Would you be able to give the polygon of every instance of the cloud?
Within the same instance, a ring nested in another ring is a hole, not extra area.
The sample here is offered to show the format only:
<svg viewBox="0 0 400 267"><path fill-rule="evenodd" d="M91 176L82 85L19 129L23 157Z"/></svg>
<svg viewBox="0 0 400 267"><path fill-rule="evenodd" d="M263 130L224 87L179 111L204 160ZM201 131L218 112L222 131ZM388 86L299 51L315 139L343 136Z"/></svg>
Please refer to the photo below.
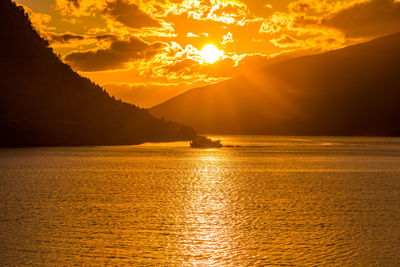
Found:
<svg viewBox="0 0 400 267"><path fill-rule="evenodd" d="M229 32L221 38L223 39L221 43L221 44L225 45L226 44L234 42L232 33L230 32Z"/></svg>
<svg viewBox="0 0 400 267"><path fill-rule="evenodd" d="M127 63L143 59L149 59L162 50L163 44L158 42L149 44L135 37L132 37L126 41L117 40L112 42L109 48L80 52L73 52L65 56L64 60L78 70L88 72L95 71L99 71L121 69L125 69L129 67Z"/></svg>
<svg viewBox="0 0 400 267"><path fill-rule="evenodd" d="M298 16L294 16L290 24L291 28L298 29L311 27L315 27L320 28L321 26L321 18L317 16L311 16L302 15Z"/></svg>
<svg viewBox="0 0 400 267"><path fill-rule="evenodd" d="M279 37L280 38L274 39L272 39L271 42L276 46L283 48L293 47L297 47L301 46L301 41L298 40L288 35L284 34Z"/></svg>
<svg viewBox="0 0 400 267"><path fill-rule="evenodd" d="M188 32L187 35L187 37L191 38L189 37L197 38L200 36L191 32Z"/></svg>
<svg viewBox="0 0 400 267"><path fill-rule="evenodd" d="M71 17L71 16L75 17L86 16L91 16L96 12L104 9L106 2L107 1L101 0L55 0L55 10L56 10L63 16Z"/></svg>
<svg viewBox="0 0 400 267"><path fill-rule="evenodd" d="M288 4L288 12L275 12L263 22L260 29L260 33L269 35L270 42L282 50L276 54L288 53L292 53L297 50L302 53L308 54L310 52L317 53L340 48L353 43L366 40L364 39L347 39L342 30L324 23L323 21L354 4L349 3L339 2L334 3L323 0L299 0Z"/></svg>
<svg viewBox="0 0 400 267"><path fill-rule="evenodd" d="M79 0L66 0L71 3L72 3L75 8L79 8L80 7Z"/></svg>
<svg viewBox="0 0 400 267"><path fill-rule="evenodd" d="M48 31L54 30L54 27L49 26L50 22L51 22L52 18L49 14L35 12L25 5L18 5L23 7L26 13L27 12L28 13L32 24L35 28L35 29L39 31L41 35L46 35L44 34Z"/></svg>
<svg viewBox="0 0 400 267"><path fill-rule="evenodd" d="M341 3L328 3L327 1L323 0L297 0L299 1L294 1L288 4L288 8L289 12L294 13L304 14L317 13L322 13L331 12Z"/></svg>
<svg viewBox="0 0 400 267"><path fill-rule="evenodd" d="M184 82L191 83L198 80L213 82L232 77L240 72L270 64L272 56L313 54L339 48L377 36L400 30L399 9L400 2L392 0L289 0L285 1L253 0L51 0L56 2L54 8L61 14L56 14L50 24L51 17L45 15L36 17L36 23L44 33L57 53L64 55L64 59L77 70L91 72L86 75L98 75L100 83L134 82L160 82L177 83ZM205 64L198 50L209 42L220 46L224 54L216 64ZM70 32L65 32L65 25L61 26L60 20L76 23L69 28ZM144 90L137 84L132 89ZM49 25L56 25L57 29L50 30ZM102 74L114 77L105 80ZM122 69L127 71L122 75Z"/></svg>
<svg viewBox="0 0 400 267"><path fill-rule="evenodd" d="M117 36L116 36L112 34L102 34L100 35L96 35L95 38L100 41L104 40L111 41L116 41L118 39Z"/></svg>
<svg viewBox="0 0 400 267"><path fill-rule="evenodd" d="M283 30L286 30L291 21L292 21L293 17L286 13L280 12L276 12L273 14L263 22L260 28L260 33L273 34L277 33Z"/></svg>
<svg viewBox="0 0 400 267"><path fill-rule="evenodd" d="M344 32L347 37L364 37L384 35L400 31L400 2L396 2L392 0L371 0L366 2L356 3L351 5L325 17L322 21L322 25L336 28Z"/></svg>
<svg viewBox="0 0 400 267"><path fill-rule="evenodd" d="M276 12L269 18L265 20L259 32L270 34L279 33L289 33L286 31L314 31L319 28L321 34L324 34L323 30L330 33L334 29L341 32L348 38L364 38L380 36L400 31L400 2L392 0L363 0L348 2L330 2L322 0L301 0L290 3L288 6L289 13Z"/></svg>
<svg viewBox="0 0 400 267"><path fill-rule="evenodd" d="M213 64L205 64L204 58L202 57L201 52L192 45L188 45L183 48L177 43L172 42L166 46L164 52L156 55L151 61L148 61L146 65L139 67L143 74L155 78L165 77L169 80L179 79L188 80L202 79L209 81L226 77L230 74L228 69L232 66L236 64L236 60L225 55L221 55L221 59Z"/></svg>
<svg viewBox="0 0 400 267"><path fill-rule="evenodd" d="M86 47L88 48L95 47L98 49L102 48L109 47L112 42L118 40L117 36L110 34L87 34L81 35L83 34L77 34L69 32L61 33L52 32L48 32L42 35L50 42L52 48L57 49L66 48L69 50L73 49Z"/></svg>
<svg viewBox="0 0 400 267"><path fill-rule="evenodd" d="M159 3L165 11L163 16L174 15L180 15L185 14L189 18L197 20L210 20L226 24L234 24L244 26L250 19L255 19L255 15L248 9L247 5L240 1L234 0L185 0L181 1L165 1L164 4Z"/></svg>
<svg viewBox="0 0 400 267"><path fill-rule="evenodd" d="M110 16L115 20L128 27L138 29L148 27L154 27L158 28L161 27L160 23L155 19L148 14L139 9L137 5L120 0L117 0L112 2L108 2L108 3L104 11L104 13Z"/></svg>
<svg viewBox="0 0 400 267"><path fill-rule="evenodd" d="M153 78L162 77L172 80L177 80L182 79L188 81L192 81L201 80L211 82L216 82L224 80L242 72L258 69L267 65L270 59L269 57L259 54L249 54L237 55L233 53L222 55L221 59L211 64L204 63L204 60L201 58L200 53L197 49L189 45L182 49L178 44L170 45L167 49L168 53L161 57L165 59L164 61L160 60L156 62L153 62L151 66L146 68L152 72L144 74L149 75L153 77Z"/></svg>
<svg viewBox="0 0 400 267"><path fill-rule="evenodd" d="M53 44L54 42L59 43L69 43L72 41L81 41L85 39L85 36L71 33L65 33L61 34L53 33L49 33L50 39L50 40Z"/></svg>
<svg viewBox="0 0 400 267"><path fill-rule="evenodd" d="M161 75L166 75L173 79L179 78L187 80L196 79L212 80L229 78L232 74L231 70L234 68L236 61L231 58L225 58L216 62L212 64L202 64L198 61L189 58L185 58L185 59L177 61L173 64L161 66L158 70Z"/></svg>

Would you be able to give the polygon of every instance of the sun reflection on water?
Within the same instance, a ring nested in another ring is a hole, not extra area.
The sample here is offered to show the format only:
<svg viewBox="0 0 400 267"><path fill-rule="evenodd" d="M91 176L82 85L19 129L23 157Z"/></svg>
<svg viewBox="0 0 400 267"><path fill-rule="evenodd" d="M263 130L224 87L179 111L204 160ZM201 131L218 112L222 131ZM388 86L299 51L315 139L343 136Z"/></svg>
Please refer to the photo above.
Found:
<svg viewBox="0 0 400 267"><path fill-rule="evenodd" d="M226 215L230 213L231 208L228 199L227 191L224 184L224 168L220 165L226 162L221 155L215 155L216 151L210 150L203 150L199 156L195 159L196 166L193 170L193 177L195 177L191 185L191 193L186 204L185 215L188 220L190 225L185 234L184 248L185 252L188 256L188 263L195 265L217 265L222 260L226 262L231 257L230 252L233 252L234 243L232 229L229 225Z"/></svg>

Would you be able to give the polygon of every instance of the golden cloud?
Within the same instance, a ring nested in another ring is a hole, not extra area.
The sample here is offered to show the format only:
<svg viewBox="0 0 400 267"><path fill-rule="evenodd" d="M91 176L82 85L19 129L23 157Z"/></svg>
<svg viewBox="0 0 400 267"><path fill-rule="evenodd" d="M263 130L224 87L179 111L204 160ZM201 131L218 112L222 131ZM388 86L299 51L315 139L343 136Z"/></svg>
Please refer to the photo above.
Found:
<svg viewBox="0 0 400 267"><path fill-rule="evenodd" d="M284 48L291 48L298 47L302 46L302 41L300 40L298 40L288 35L284 34L282 34L279 38L273 39L271 41L273 44L279 47Z"/></svg>
<svg viewBox="0 0 400 267"><path fill-rule="evenodd" d="M191 32L188 32L187 35L187 37L196 38L198 38L200 36Z"/></svg>
<svg viewBox="0 0 400 267"><path fill-rule="evenodd" d="M221 81L241 72L241 71L260 68L266 65L270 59L269 57L259 54L248 54L238 55L234 53L224 53L221 57L221 59L211 64L205 64L204 60L201 56L201 52L191 45L189 45L183 48L178 44L173 42L166 47L165 53L157 54L151 61L147 61L145 65L138 65L137 68L141 70L142 74L154 78L158 78L163 77L172 80L183 80L192 81L201 80L211 82Z"/></svg>
<svg viewBox="0 0 400 267"><path fill-rule="evenodd" d="M147 14L140 10L137 4L134 3L130 0L55 0L55 10L59 12L63 16L68 18L73 17L95 16L99 14L104 16L104 14L114 16L123 23L127 22L128 24L131 23L130 18L127 18L129 14L136 16L143 16L145 20L148 19Z"/></svg>
<svg viewBox="0 0 400 267"><path fill-rule="evenodd" d="M261 33L272 34L280 32L283 30L287 29L288 26L294 18L293 17L295 16L292 16L286 13L280 12L275 12L275 13L265 20L264 21L261 26L259 32Z"/></svg>
<svg viewBox="0 0 400 267"><path fill-rule="evenodd" d="M302 14L319 13L333 12L338 4L337 2L329 2L322 0L297 0L299 1L294 1L290 3L289 2L288 8L289 12L294 13Z"/></svg>
<svg viewBox="0 0 400 267"><path fill-rule="evenodd" d="M226 44L234 42L232 33L230 32L229 32L221 38L223 39L221 43L221 44L226 45Z"/></svg>
<svg viewBox="0 0 400 267"><path fill-rule="evenodd" d="M77 17L84 16L92 16L97 12L100 10L104 10L106 6L107 2L103 0L55 0L55 8L61 15L66 16L73 16Z"/></svg>
<svg viewBox="0 0 400 267"><path fill-rule="evenodd" d="M260 33L273 36L270 40L274 45L282 49L280 53L291 52L295 50L304 51L308 50L318 52L340 48L344 46L365 40L373 32L383 34L392 31L400 30L400 14L398 10L398 6L391 0L367 0L347 2L330 2L322 0L299 0L289 4L287 13L281 12L276 12L264 21L260 29Z"/></svg>
<svg viewBox="0 0 400 267"><path fill-rule="evenodd" d="M317 29L324 29L328 32L335 29L344 33L347 37L354 38L384 35L395 32L400 31L400 3L393 0L359 0L347 2L329 2L322 0L300 0L288 4L289 13L276 12L269 18L265 20L260 29L260 32L269 34L280 33L287 31L301 31ZM324 31L320 31L322 35Z"/></svg>
<svg viewBox="0 0 400 267"><path fill-rule="evenodd" d="M163 17L170 15L180 15L185 14L189 18L197 20L210 20L220 22L226 24L230 24L245 25L250 20L255 18L255 16L247 7L243 2L236 0L185 0L176 2L166 1L164 3L159 5L164 11Z"/></svg>

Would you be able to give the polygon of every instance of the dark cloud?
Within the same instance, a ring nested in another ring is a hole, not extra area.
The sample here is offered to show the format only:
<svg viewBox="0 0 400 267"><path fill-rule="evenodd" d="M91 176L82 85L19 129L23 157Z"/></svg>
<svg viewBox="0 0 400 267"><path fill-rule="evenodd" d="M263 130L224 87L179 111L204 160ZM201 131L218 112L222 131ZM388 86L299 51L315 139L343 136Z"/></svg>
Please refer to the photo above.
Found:
<svg viewBox="0 0 400 267"><path fill-rule="evenodd" d="M344 32L349 37L367 37L388 34L400 31L400 2L395 2L392 0L371 0L371 1L354 4L333 14L322 20L322 24L328 26L336 28Z"/></svg>
<svg viewBox="0 0 400 267"><path fill-rule="evenodd" d="M311 3L313 2L307 2L298 1L290 3L288 7L291 12L300 13L307 13L314 10L315 9L313 4Z"/></svg>
<svg viewBox="0 0 400 267"><path fill-rule="evenodd" d="M79 0L69 0L67 1L73 4L75 8L79 8L80 7Z"/></svg>
<svg viewBox="0 0 400 267"><path fill-rule="evenodd" d="M140 10L138 6L134 4L128 3L122 0L116 0L116 1L108 3L106 8L104 12L110 16L115 20L129 27L134 28L157 27L161 27L158 21L153 18L149 15L141 10Z"/></svg>
<svg viewBox="0 0 400 267"><path fill-rule="evenodd" d="M85 38L85 37L81 35L77 35L69 33L62 34L52 33L50 34L51 42L62 43L69 43L69 42L78 40L78 41L86 39Z"/></svg>
<svg viewBox="0 0 400 267"><path fill-rule="evenodd" d="M51 43L66 44L72 43L75 41L89 40L108 41L116 41L118 40L117 36L110 34L106 34L94 36L90 35L82 35L71 33L66 33L60 34L62 33L49 32L46 36L49 40Z"/></svg>
<svg viewBox="0 0 400 267"><path fill-rule="evenodd" d="M105 40L116 41L118 39L115 35L109 34L105 34L101 35L95 36L96 39L100 41Z"/></svg>
<svg viewBox="0 0 400 267"><path fill-rule="evenodd" d="M296 16L294 17L292 22L291 23L291 27L296 28L302 28L310 26L318 26L320 23L320 18L313 16L309 16L299 15L301 16Z"/></svg>
<svg viewBox="0 0 400 267"><path fill-rule="evenodd" d="M118 40L112 42L110 47L106 49L100 49L92 51L76 52L71 53L65 56L65 60L75 68L82 71L99 71L120 69L126 67L126 63L141 59L150 59L163 48L163 43L156 43L148 44L136 38L132 37L129 41L122 41Z"/></svg>

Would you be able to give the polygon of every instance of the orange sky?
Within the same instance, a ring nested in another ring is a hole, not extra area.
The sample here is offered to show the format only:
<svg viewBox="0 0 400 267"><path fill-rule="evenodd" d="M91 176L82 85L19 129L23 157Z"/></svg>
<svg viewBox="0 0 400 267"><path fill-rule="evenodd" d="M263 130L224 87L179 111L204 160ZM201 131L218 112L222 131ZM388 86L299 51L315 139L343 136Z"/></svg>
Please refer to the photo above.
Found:
<svg viewBox="0 0 400 267"><path fill-rule="evenodd" d="M56 53L75 70L103 86L116 97L143 107L150 107L190 88L224 80L244 71L251 71L283 58L317 53L338 48L380 36L400 31L400 0L347 0L343 1L321 0L123 0L17 0L16 2L24 6L31 15L32 21L43 37L49 40ZM209 64L201 50L206 44L212 44L219 49L218 61Z"/></svg>

